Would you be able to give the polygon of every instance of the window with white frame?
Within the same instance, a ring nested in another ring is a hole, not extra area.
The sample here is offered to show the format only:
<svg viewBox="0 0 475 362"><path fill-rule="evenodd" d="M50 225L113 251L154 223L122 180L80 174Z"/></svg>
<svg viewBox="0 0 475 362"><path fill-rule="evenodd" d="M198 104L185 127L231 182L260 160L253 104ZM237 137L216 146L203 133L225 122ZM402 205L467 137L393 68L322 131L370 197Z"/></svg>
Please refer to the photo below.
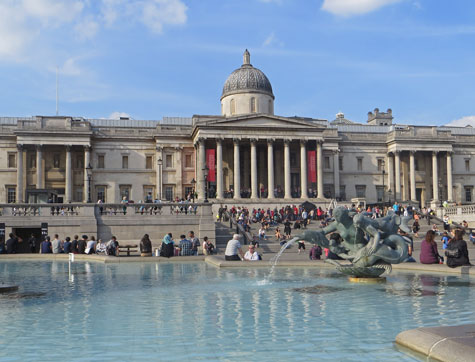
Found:
<svg viewBox="0 0 475 362"><path fill-rule="evenodd" d="M357 157L357 171L362 171L363 169L363 158L361 157Z"/></svg>
<svg viewBox="0 0 475 362"><path fill-rule="evenodd" d="M16 201L16 186L10 185L11 186L6 186L7 198L7 203L15 203Z"/></svg>

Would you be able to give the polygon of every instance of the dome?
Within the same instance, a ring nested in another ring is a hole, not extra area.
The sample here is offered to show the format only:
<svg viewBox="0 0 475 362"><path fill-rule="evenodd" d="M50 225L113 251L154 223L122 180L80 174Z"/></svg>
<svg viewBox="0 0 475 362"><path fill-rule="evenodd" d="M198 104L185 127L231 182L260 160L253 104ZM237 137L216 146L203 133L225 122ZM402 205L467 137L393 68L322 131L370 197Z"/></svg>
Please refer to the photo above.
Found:
<svg viewBox="0 0 475 362"><path fill-rule="evenodd" d="M274 99L272 88L270 82L264 73L250 64L250 55L246 48L243 58L244 58L243 65L239 68L232 72L225 82L221 98L222 99L227 96L234 94L245 93L261 93L269 95Z"/></svg>

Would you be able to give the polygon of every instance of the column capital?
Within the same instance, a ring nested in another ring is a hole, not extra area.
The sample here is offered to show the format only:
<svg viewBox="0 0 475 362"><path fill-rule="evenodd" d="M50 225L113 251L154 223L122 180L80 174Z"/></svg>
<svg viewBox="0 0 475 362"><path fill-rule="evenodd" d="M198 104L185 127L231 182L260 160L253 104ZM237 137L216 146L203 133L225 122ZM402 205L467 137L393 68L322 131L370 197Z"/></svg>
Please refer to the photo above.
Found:
<svg viewBox="0 0 475 362"><path fill-rule="evenodd" d="M175 149L176 151L180 151L183 150L183 146L176 146Z"/></svg>
<svg viewBox="0 0 475 362"><path fill-rule="evenodd" d="M432 151L432 156L437 156L437 155L439 151Z"/></svg>
<svg viewBox="0 0 475 362"><path fill-rule="evenodd" d="M334 155L335 155L339 154L340 150L338 149L334 150L336 149L332 150L331 149L331 153Z"/></svg>
<svg viewBox="0 0 475 362"><path fill-rule="evenodd" d="M250 138L250 143L255 145L256 144L258 140L255 138Z"/></svg>
<svg viewBox="0 0 475 362"><path fill-rule="evenodd" d="M409 151L410 155L414 156L416 152L415 150L411 150Z"/></svg>
<svg viewBox="0 0 475 362"><path fill-rule="evenodd" d="M395 156L398 155L396 156L400 156L401 152L400 150L397 150L393 152Z"/></svg>
<svg viewBox="0 0 475 362"><path fill-rule="evenodd" d="M67 152L71 152L72 146L73 145L66 145L65 147Z"/></svg>
<svg viewBox="0 0 475 362"><path fill-rule="evenodd" d="M17 144L16 146L18 151L20 151L20 152L24 150L24 145L22 144Z"/></svg>
<svg viewBox="0 0 475 362"><path fill-rule="evenodd" d="M322 145L323 144L323 140L321 139L317 139L316 142L317 145Z"/></svg>
<svg viewBox="0 0 475 362"><path fill-rule="evenodd" d="M268 146L269 145L273 145L274 141L275 143L275 138L268 138L267 141Z"/></svg>
<svg viewBox="0 0 475 362"><path fill-rule="evenodd" d="M92 149L93 148L89 145L85 145L84 148L86 152L90 152Z"/></svg>
<svg viewBox="0 0 475 362"><path fill-rule="evenodd" d="M233 138L233 142L235 145L239 145L239 144L241 140L238 138Z"/></svg>
<svg viewBox="0 0 475 362"><path fill-rule="evenodd" d="M156 145L156 151L158 152L162 152L163 151L163 147L160 145Z"/></svg>
<svg viewBox="0 0 475 362"><path fill-rule="evenodd" d="M305 146L306 145L308 141L305 139L300 139L300 145L303 146L301 145Z"/></svg>
<svg viewBox="0 0 475 362"><path fill-rule="evenodd" d="M284 144L289 145L292 141L292 139L286 138L284 139L283 140Z"/></svg>
<svg viewBox="0 0 475 362"><path fill-rule="evenodd" d="M224 137L219 136L221 137L216 137L215 140L217 144L220 143L222 143L224 141Z"/></svg>
<svg viewBox="0 0 475 362"><path fill-rule="evenodd" d="M36 145L35 146L36 151L42 151L43 145L38 144Z"/></svg>
<svg viewBox="0 0 475 362"><path fill-rule="evenodd" d="M453 151L448 151L446 152L447 156L453 156L455 152Z"/></svg>

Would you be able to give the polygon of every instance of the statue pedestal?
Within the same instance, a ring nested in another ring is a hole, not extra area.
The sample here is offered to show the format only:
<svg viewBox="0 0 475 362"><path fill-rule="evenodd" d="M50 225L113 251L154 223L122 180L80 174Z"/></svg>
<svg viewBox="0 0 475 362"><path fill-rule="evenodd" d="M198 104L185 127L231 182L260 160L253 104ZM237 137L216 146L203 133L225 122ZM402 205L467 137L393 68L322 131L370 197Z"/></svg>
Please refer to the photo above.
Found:
<svg viewBox="0 0 475 362"><path fill-rule="evenodd" d="M348 280L353 283L364 283L368 284L385 283L387 278L383 277L367 278L363 277L349 277Z"/></svg>

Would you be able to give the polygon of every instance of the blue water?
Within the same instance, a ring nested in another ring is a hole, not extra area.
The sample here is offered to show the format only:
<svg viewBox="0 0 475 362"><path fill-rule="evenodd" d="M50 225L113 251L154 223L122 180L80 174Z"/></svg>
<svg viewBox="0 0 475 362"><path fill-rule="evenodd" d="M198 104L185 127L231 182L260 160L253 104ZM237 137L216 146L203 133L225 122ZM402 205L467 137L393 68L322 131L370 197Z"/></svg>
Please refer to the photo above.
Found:
<svg viewBox="0 0 475 362"><path fill-rule="evenodd" d="M469 278L392 273L385 284L367 285L349 283L345 278L326 270L277 268L271 282L264 282L268 269L236 270L218 269L202 264L135 264L73 263L70 277L67 262L0 262L0 281L21 285L19 292L0 296L0 360L14 361L37 360L59 361L74 360L179 360L275 361L279 360L386 361L414 360L411 356L399 352L393 344L396 335L403 330L426 326L474 323L475 318L472 312L475 289Z"/></svg>

